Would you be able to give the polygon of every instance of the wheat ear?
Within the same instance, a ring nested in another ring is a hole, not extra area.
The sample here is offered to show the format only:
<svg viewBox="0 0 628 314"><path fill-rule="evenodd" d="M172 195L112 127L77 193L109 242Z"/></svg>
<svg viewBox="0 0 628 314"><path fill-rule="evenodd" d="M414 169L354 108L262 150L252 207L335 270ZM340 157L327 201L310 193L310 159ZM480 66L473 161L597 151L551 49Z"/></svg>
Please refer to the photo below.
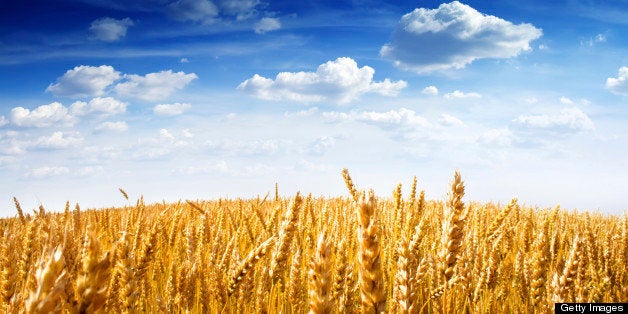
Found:
<svg viewBox="0 0 628 314"><path fill-rule="evenodd" d="M465 193L464 184L458 171L456 171L454 177L448 197L447 206L449 218L444 225L443 234L443 244L444 244L442 256L443 266L443 273L446 281L448 281L453 277L455 265L460 253L464 233L465 217L463 216L464 206L462 199Z"/></svg>
<svg viewBox="0 0 628 314"><path fill-rule="evenodd" d="M386 305L386 301L384 291L384 282L382 272L379 237L376 216L375 218L377 206L373 190L369 192L368 200L362 199L358 206L358 221L359 225L358 232L358 239L359 245L358 260L360 267L360 284L362 311L366 313L380 313L385 311Z"/></svg>
<svg viewBox="0 0 628 314"><path fill-rule="evenodd" d="M517 198L513 198L508 205L500 210L498 214L493 221L488 230L487 234L487 238L491 241L494 239L499 228L503 223L503 222L507 216L517 205Z"/></svg>
<svg viewBox="0 0 628 314"><path fill-rule="evenodd" d="M234 293L239 284L252 267L254 267L259 260L265 255L268 248L274 238L271 237L254 249L248 255L240 264L236 269L231 278L230 284L228 290L228 296Z"/></svg>
<svg viewBox="0 0 628 314"><path fill-rule="evenodd" d="M283 220L276 246L274 251L270 269L270 275L274 283L281 281L283 285L282 273L287 267L287 261L290 245L296 229L300 212L302 207L303 199L298 192L297 193Z"/></svg>
<svg viewBox="0 0 628 314"><path fill-rule="evenodd" d="M311 314L330 313L332 309L330 297L331 279L331 262L330 264L331 252L330 247L327 245L324 233L321 233L318 238L316 251L312 261L310 264L308 289L310 312Z"/></svg>
<svg viewBox="0 0 628 314"><path fill-rule="evenodd" d="M343 178L348 189L352 197L355 202L359 202L359 193L355 187L353 182L349 174L348 169L344 168L342 171Z"/></svg>
<svg viewBox="0 0 628 314"><path fill-rule="evenodd" d="M83 266L81 276L77 279L76 288L79 300L77 307L78 313L92 313L97 311L105 305L107 294L107 287L110 270L111 261L108 252L104 257L100 258L100 244L98 239L93 234L88 233L85 240L82 257Z"/></svg>
<svg viewBox="0 0 628 314"><path fill-rule="evenodd" d="M25 225L26 223L26 219L24 215L23 211L19 202L17 198L15 197L13 197L14 202L16 209L18 213L19 218L22 224Z"/></svg>
<svg viewBox="0 0 628 314"><path fill-rule="evenodd" d="M410 280L410 247L409 239L403 239L398 248L397 271L395 277L394 297L396 305L397 313L410 313L410 310L413 306L413 300L411 297L412 294Z"/></svg>
<svg viewBox="0 0 628 314"><path fill-rule="evenodd" d="M26 302L25 307L26 313L61 313L61 297L64 291L67 279L67 273L65 269L65 262L62 248L58 247L43 256L40 261L35 276L37 286L35 290L32 290Z"/></svg>

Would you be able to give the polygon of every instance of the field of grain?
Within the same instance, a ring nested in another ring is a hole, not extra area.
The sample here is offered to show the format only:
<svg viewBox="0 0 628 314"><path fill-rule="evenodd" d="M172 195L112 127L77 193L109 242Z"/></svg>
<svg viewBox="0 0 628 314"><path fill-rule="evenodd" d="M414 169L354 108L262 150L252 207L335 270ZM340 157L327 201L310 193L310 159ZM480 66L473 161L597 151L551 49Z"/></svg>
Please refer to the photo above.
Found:
<svg viewBox="0 0 628 314"><path fill-rule="evenodd" d="M93 210L67 207L63 213L48 212L43 207L32 213L24 213L16 199L17 217L0 220L0 312L50 313L134 312L285 313L387 312L410 313L519 313L550 312L554 302L628 302L628 214L614 216L597 213L523 207L514 199L508 204L479 204L465 202L464 183L456 171L444 201L425 200L415 178L407 195L402 195L402 184L394 188L390 198L381 198L355 184L345 169L343 176L348 188L347 197L323 198L299 194L284 199L277 194L251 199L222 199L211 201L182 201L177 203L145 204L140 198L134 206Z"/></svg>

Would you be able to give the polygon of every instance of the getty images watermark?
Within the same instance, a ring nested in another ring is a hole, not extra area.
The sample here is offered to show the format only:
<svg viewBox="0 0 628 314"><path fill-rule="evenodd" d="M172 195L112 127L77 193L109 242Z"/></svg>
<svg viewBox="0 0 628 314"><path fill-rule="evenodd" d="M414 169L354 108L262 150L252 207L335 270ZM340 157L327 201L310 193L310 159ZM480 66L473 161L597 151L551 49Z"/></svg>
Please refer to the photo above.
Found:
<svg viewBox="0 0 628 314"><path fill-rule="evenodd" d="M554 308L556 313L610 313L628 313L628 303L555 303Z"/></svg>

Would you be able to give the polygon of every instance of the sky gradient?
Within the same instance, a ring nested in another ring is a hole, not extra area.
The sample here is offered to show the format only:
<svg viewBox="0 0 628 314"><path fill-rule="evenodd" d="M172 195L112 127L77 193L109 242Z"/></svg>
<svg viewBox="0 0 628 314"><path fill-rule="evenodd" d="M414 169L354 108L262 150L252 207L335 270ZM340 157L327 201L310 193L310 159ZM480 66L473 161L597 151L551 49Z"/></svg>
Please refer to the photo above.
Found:
<svg viewBox="0 0 628 314"><path fill-rule="evenodd" d="M348 168L359 188L374 188L378 195L390 195L399 181L407 194L414 174L429 198L443 199L455 168L460 170L467 186L466 200L506 202L513 197L530 206L596 209L608 213L622 213L628 206L625 195L628 166L628 1L472 1L443 3L430 1L323 1L195 0L74 0L42 1L0 1L0 216L14 216L13 195L29 210L42 204L50 210L61 210L66 200L84 207L105 207L126 205L117 188L150 201L266 195L277 181L284 196L299 191L328 196L347 195L339 170Z"/></svg>

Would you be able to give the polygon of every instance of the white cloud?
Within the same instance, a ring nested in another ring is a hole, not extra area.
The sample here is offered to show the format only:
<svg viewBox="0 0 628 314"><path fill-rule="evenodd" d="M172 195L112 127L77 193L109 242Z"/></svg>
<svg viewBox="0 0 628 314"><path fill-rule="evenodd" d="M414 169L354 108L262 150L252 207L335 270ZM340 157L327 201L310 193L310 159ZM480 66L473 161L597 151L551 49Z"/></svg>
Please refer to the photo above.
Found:
<svg viewBox="0 0 628 314"><path fill-rule="evenodd" d="M481 95L475 92L465 93L458 90L453 91L455 92L448 93L444 95L445 100L446 99L456 99L475 98L481 98Z"/></svg>
<svg viewBox="0 0 628 314"><path fill-rule="evenodd" d="M29 143L25 141L19 139L21 133L14 131L8 131L3 134L0 133L0 155L20 155L26 153L26 150Z"/></svg>
<svg viewBox="0 0 628 314"><path fill-rule="evenodd" d="M546 130L560 132L576 132L594 130L594 124L590 118L586 114L576 107L571 107L569 108L564 108L559 112L555 114L526 115L520 116L513 121L519 129L532 130L536 129L541 130Z"/></svg>
<svg viewBox="0 0 628 314"><path fill-rule="evenodd" d="M448 126L464 126L465 124L459 119L455 117L448 114L441 114L441 116L438 121L440 124Z"/></svg>
<svg viewBox="0 0 628 314"><path fill-rule="evenodd" d="M318 107L313 107L306 110L302 110L295 112L285 112L284 115L286 117L308 117L318 112Z"/></svg>
<svg viewBox="0 0 628 314"><path fill-rule="evenodd" d="M8 165L14 164L20 160L13 156L0 156L0 168L2 168ZM1 148L0 150L1 152Z"/></svg>
<svg viewBox="0 0 628 314"><path fill-rule="evenodd" d="M204 145L204 147L213 153L240 156L255 156L266 155L264 156L272 155L280 151L281 148L285 148L286 144L284 141L273 139L269 139L265 140L249 140L245 141L237 140L213 140L207 141Z"/></svg>
<svg viewBox="0 0 628 314"><path fill-rule="evenodd" d="M513 136L512 132L508 129L492 129L483 133L477 138L477 142L483 144L490 146L510 146L513 141Z"/></svg>
<svg viewBox="0 0 628 314"><path fill-rule="evenodd" d="M166 116L170 116L179 115L188 110L191 108L191 105L187 103L175 103L173 104L162 104L156 105L153 109L154 114L159 115Z"/></svg>
<svg viewBox="0 0 628 314"><path fill-rule="evenodd" d="M583 46L593 47L595 44L600 43L606 42L607 39L605 35L603 34L597 34L596 36L591 38L587 40L581 40L580 44Z"/></svg>
<svg viewBox="0 0 628 314"><path fill-rule="evenodd" d="M126 108L127 104L123 102L117 100L111 97L107 97L103 98L98 97L98 98L91 99L89 103L78 101L74 103L70 106L70 114L77 116L81 116L89 114L99 114L103 116L107 116L119 114L126 112Z"/></svg>
<svg viewBox="0 0 628 314"><path fill-rule="evenodd" d="M181 133L182 137L187 138L193 138L194 136L194 134L188 129L183 129Z"/></svg>
<svg viewBox="0 0 628 314"><path fill-rule="evenodd" d="M249 18L257 13L255 9L261 2L258 0L224 0L220 2L220 7L224 14L235 16L237 20L243 20Z"/></svg>
<svg viewBox="0 0 628 314"><path fill-rule="evenodd" d="M419 8L403 16L399 22L392 36L392 42L383 46L379 52L383 57L393 60L395 65L403 69L412 70L419 72L428 72L453 68L462 68L477 59L486 58L508 58L517 56L523 51L530 50L530 42L542 36L542 31L527 23L516 25L510 22L494 16L482 14L470 6L455 1L447 4L442 4L436 9Z"/></svg>
<svg viewBox="0 0 628 314"><path fill-rule="evenodd" d="M438 95L439 91L437 87L433 86L427 86L429 87L425 87L422 91L422 95L423 94L431 96L435 96Z"/></svg>
<svg viewBox="0 0 628 314"><path fill-rule="evenodd" d="M73 135L64 134L63 132L58 131L49 136L43 136L38 138L32 145L37 148L56 149L62 149L66 148L80 144L84 139L77 134Z"/></svg>
<svg viewBox="0 0 628 314"><path fill-rule="evenodd" d="M99 40L107 42L113 42L118 40L122 37L126 36L127 29L134 24L130 18L126 18L118 20L113 18L105 17L96 20L92 22L90 27L90 31L93 37Z"/></svg>
<svg viewBox="0 0 628 314"><path fill-rule="evenodd" d="M566 97L562 96L559 100L561 104L568 105L572 105L575 103L572 100Z"/></svg>
<svg viewBox="0 0 628 314"><path fill-rule="evenodd" d="M62 76L57 79L56 83L50 84L45 91L53 93L56 96L78 97L100 96L105 93L105 89L120 78L120 73L116 71L111 66L103 65L97 67L81 65L69 70Z"/></svg>
<svg viewBox="0 0 628 314"><path fill-rule="evenodd" d="M180 63L189 63L189 59L187 58L181 58L180 61Z"/></svg>
<svg viewBox="0 0 628 314"><path fill-rule="evenodd" d="M175 73L170 70L152 73L143 76L131 74L124 75L125 82L119 83L115 86L116 93L121 96L136 98L149 101L154 101L167 98L176 91L183 88L193 80L199 78L193 73L187 74L181 71Z"/></svg>
<svg viewBox="0 0 628 314"><path fill-rule="evenodd" d="M271 100L287 100L303 102L318 102L326 100L331 100L342 104L350 102L365 93L376 93L387 96L395 96L408 84L404 81L392 82L388 79L378 82L373 82L374 69L367 66L358 69L357 63L352 58L342 57L319 66L316 72L280 72L274 80L256 74L251 78L246 80L239 85L238 89L262 99Z"/></svg>
<svg viewBox="0 0 628 314"><path fill-rule="evenodd" d="M311 162L303 159L298 162L296 168L295 166L295 170L304 169L307 171L316 172L323 172L336 171L335 167L325 164Z"/></svg>
<svg viewBox="0 0 628 314"><path fill-rule="evenodd" d="M539 99L535 97L529 97L523 100L525 101L525 102L529 104L535 104L539 102Z"/></svg>
<svg viewBox="0 0 628 314"><path fill-rule="evenodd" d="M1 116L0 117L0 127L7 125L9 122L9 120L3 115Z"/></svg>
<svg viewBox="0 0 628 314"><path fill-rule="evenodd" d="M105 173L104 167L100 166L87 166L81 168L76 171L76 174L81 177L91 177Z"/></svg>
<svg viewBox="0 0 628 314"><path fill-rule="evenodd" d="M281 24L278 18L274 18L264 17L254 25L253 29L254 29L255 33L260 34L262 34L271 31L277 30L281 28Z"/></svg>
<svg viewBox="0 0 628 314"><path fill-rule="evenodd" d="M101 123L97 126L96 126L95 130L99 132L109 131L116 132L124 132L128 130L128 126L126 122L122 121L113 122L109 121L108 121Z"/></svg>
<svg viewBox="0 0 628 314"><path fill-rule="evenodd" d="M308 149L308 153L319 156L320 155L322 155L330 149L336 145L336 138L328 136L323 136L318 138L309 145Z"/></svg>
<svg viewBox="0 0 628 314"><path fill-rule="evenodd" d="M186 175L209 174L218 174L239 177L251 177L267 175L271 173L275 169L271 166L263 163L256 163L243 166L231 166L224 161L215 161L217 162L206 163L205 165L195 166L181 167L173 170L172 173L184 174Z"/></svg>
<svg viewBox="0 0 628 314"><path fill-rule="evenodd" d="M41 167L33 169L26 174L27 177L39 179L37 178L43 178L55 176L64 175L69 173L69 169L67 167L49 166L43 166L45 167Z"/></svg>
<svg viewBox="0 0 628 314"><path fill-rule="evenodd" d="M172 3L168 6L169 15L176 20L183 21L189 21L200 22L206 24L214 23L218 17L219 11L215 4L207 0L179 0Z"/></svg>
<svg viewBox="0 0 628 314"><path fill-rule="evenodd" d="M618 72L618 78L608 78L606 82L606 89L610 91L610 92L614 94L628 96L628 67L621 67Z"/></svg>
<svg viewBox="0 0 628 314"><path fill-rule="evenodd" d="M4 142L2 147L0 147L0 153L4 155L18 155L25 154L26 152L26 147L27 143L23 143L14 139L11 139L11 140Z"/></svg>
<svg viewBox="0 0 628 314"><path fill-rule="evenodd" d="M385 128L392 128L407 127L414 128L418 127L425 128L429 128L433 126L429 121L421 116L417 115L415 111L401 107L399 110L391 110L386 112L368 111L351 111L350 113L336 112L322 112L323 119L328 122L336 122L355 121L378 125Z"/></svg>
<svg viewBox="0 0 628 314"><path fill-rule="evenodd" d="M170 140L174 140L176 138L166 129L161 128L159 132L162 139Z"/></svg>
<svg viewBox="0 0 628 314"><path fill-rule="evenodd" d="M212 163L207 163L202 166L191 166L179 168L174 170L173 172L188 175L203 174L218 173L225 174L230 172L231 170L228 165L225 161L221 161Z"/></svg>
<svg viewBox="0 0 628 314"><path fill-rule="evenodd" d="M12 109L10 115L12 123L17 126L24 127L48 127L54 125L72 125L75 121L74 117L68 113L68 109L58 102L55 102L50 104L40 106L31 111L31 110L21 107L16 107Z"/></svg>

